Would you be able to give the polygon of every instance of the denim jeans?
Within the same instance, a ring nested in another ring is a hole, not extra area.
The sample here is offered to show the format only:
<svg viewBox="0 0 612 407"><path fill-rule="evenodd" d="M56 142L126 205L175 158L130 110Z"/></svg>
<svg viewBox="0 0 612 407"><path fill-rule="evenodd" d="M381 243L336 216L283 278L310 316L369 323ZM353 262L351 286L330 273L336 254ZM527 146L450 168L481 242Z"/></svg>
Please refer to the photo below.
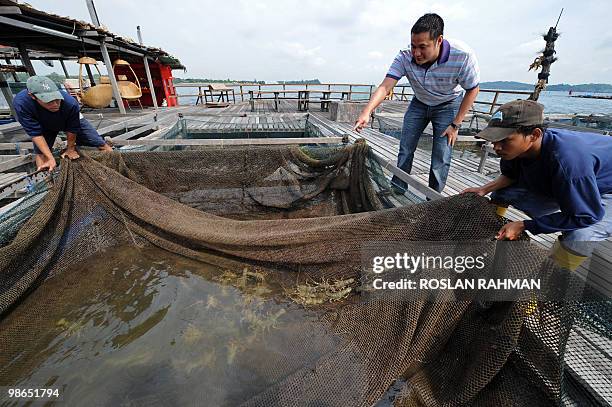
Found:
<svg viewBox="0 0 612 407"><path fill-rule="evenodd" d="M612 237L612 194L604 194L601 199L605 209L604 219L588 227L568 232L563 232L561 240L564 247L577 254L585 256L589 256L593 250L594 244L588 242L597 242ZM490 199L496 203L510 205L524 212L531 218L538 217L560 211L558 203L551 198L541 195L536 194L520 186L511 186L493 192Z"/></svg>
<svg viewBox="0 0 612 407"><path fill-rule="evenodd" d="M414 155L419 140L427 125L431 122L433 129L433 141L429 179L429 186L440 193L444 188L450 167L452 154L452 148L448 143L448 138L442 134L455 118L458 111L462 98L459 97L451 101L434 106L429 106L413 98L405 114L399 148L398 161L398 167L407 173L411 173ZM391 181L394 186L402 190L406 190L407 186L405 182L394 176Z"/></svg>

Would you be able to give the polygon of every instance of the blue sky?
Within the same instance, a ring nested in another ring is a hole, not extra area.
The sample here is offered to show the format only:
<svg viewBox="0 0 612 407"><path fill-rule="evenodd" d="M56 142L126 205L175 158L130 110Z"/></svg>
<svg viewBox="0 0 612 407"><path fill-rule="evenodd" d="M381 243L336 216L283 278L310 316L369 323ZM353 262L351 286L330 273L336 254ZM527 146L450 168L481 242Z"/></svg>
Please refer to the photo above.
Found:
<svg viewBox="0 0 612 407"><path fill-rule="evenodd" d="M189 70L185 73L175 70L175 76L188 77L225 78L268 81L318 78L325 82L377 83L381 81L398 50L408 46L411 26L420 15L434 11L445 19L445 36L462 40L475 50L480 64L483 81L508 80L535 82L537 76L526 69L545 44L541 36L556 20L561 7L566 7L558 29L562 35L557 43L558 61L552 67L551 83L612 83L612 33L607 29L612 7L612 2L603 0L563 1L542 0L488 1L418 1L396 0L375 1L357 0L283 0L275 1L253 0L176 0L125 1L121 0L96 0L96 6L101 22L112 31L136 39L136 26L141 24L145 44L162 48L178 57ZM31 5L45 11L90 21L85 0L27 0ZM68 69L76 73L76 63Z"/></svg>

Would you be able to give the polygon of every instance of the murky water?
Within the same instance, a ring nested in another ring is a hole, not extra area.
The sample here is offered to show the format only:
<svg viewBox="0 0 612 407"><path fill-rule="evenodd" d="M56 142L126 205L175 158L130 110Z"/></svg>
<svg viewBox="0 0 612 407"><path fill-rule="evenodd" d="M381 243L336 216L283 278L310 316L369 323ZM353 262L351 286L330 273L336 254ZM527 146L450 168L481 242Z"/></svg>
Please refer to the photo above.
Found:
<svg viewBox="0 0 612 407"><path fill-rule="evenodd" d="M273 273L251 267L244 270L222 270L156 249L139 249L129 247L101 253L44 283L0 323L0 386L59 388L67 405L192 404L199 400L206 405L235 405L262 391L338 346L341 340L327 330L317 314L287 300L282 288L289 282L278 280Z"/></svg>

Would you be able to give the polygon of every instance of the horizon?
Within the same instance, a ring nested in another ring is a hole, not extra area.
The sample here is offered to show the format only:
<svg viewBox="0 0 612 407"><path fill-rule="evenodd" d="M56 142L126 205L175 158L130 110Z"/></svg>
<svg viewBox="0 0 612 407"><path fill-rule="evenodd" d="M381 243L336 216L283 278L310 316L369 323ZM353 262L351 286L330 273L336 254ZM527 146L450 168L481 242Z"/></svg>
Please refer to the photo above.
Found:
<svg viewBox="0 0 612 407"><path fill-rule="evenodd" d="M183 80L198 80L221 81L225 81L239 83L252 83L253 81L247 79L223 78L212 78L192 77L172 76L176 79ZM305 78L303 79L288 79L280 81L273 80L271 81L262 81L268 84L282 84L282 82L299 82L318 81L322 84L334 83L332 82L326 82L322 81L317 78ZM586 86L590 85L594 86L599 85L608 86L612 87L612 83L548 83L546 87L555 86ZM502 80L492 80L490 81L482 81L481 84L490 83L508 83L535 86L535 80L533 83L525 82ZM54 74L63 78L64 76L63 72L52 71L44 74L46 76ZM398 85L406 84L408 83L404 77L402 80L398 82ZM71 74L71 77L77 78L78 74ZM98 76L97 72L94 77Z"/></svg>
<svg viewBox="0 0 612 407"><path fill-rule="evenodd" d="M380 83L398 51L408 45L410 28L419 16L427 12L438 12L445 21L445 37L464 41L475 50L480 65L482 82L503 81L535 83L538 73L526 71L545 43L541 36L556 21L562 6L566 8L559 24L560 37L556 43L558 61L552 65L549 82L557 84L608 84L611 70L608 62L612 56L612 35L605 30L608 7L600 1L590 0L581 2L580 7L566 7L566 3L547 0L534 4L526 0L520 0L518 4L499 1L453 2L445 0L432 4L420 0L407 4L399 0L380 2L362 0L329 2L321 0L275 2L271 1L245 1L219 3L209 1L184 0L177 4L158 0L126 3L118 0L97 1L96 8L102 24L117 35L136 38L136 24L142 27L144 44L159 47L178 58L188 69L187 73L176 72L176 77L207 78L241 78L270 82L316 78L324 82ZM31 6L44 11L91 22L84 0L61 3L51 0L30 0ZM56 70L37 63L35 68L44 75ZM67 68L72 75L79 68L70 62ZM516 24L509 23L509 16L516 16ZM586 55L590 63L584 63Z"/></svg>

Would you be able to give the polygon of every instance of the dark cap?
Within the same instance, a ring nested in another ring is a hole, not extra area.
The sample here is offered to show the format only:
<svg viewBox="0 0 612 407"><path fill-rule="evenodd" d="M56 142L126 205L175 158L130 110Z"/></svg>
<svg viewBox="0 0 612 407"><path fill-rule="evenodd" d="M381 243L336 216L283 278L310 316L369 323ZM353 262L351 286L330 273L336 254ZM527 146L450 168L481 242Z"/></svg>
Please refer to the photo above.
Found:
<svg viewBox="0 0 612 407"><path fill-rule="evenodd" d="M493 115L486 128L475 136L491 142L496 142L504 139L514 133L518 127L541 126L544 120L544 106L532 100L516 100L502 105Z"/></svg>

